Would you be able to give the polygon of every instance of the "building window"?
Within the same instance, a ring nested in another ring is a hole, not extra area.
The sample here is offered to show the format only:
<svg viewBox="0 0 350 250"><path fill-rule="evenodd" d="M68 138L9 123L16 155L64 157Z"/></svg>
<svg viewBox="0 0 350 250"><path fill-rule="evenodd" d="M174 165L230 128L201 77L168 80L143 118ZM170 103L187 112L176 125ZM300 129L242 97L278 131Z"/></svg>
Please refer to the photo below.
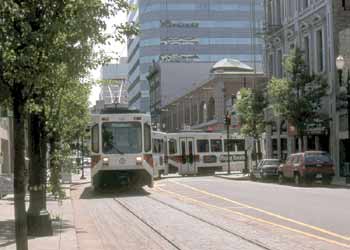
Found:
<svg viewBox="0 0 350 250"><path fill-rule="evenodd" d="M323 30L321 29L316 31L316 52L317 56L316 60L317 66L317 71L319 72L323 72L324 70L324 49L323 34Z"/></svg>
<svg viewBox="0 0 350 250"><path fill-rule="evenodd" d="M212 96L209 100L208 107L208 121L210 121L214 119L215 119L215 101L213 97Z"/></svg>
<svg viewBox="0 0 350 250"><path fill-rule="evenodd" d="M303 47L304 49L304 57L305 63L311 71L310 55L310 41L309 36L305 36L304 39Z"/></svg>

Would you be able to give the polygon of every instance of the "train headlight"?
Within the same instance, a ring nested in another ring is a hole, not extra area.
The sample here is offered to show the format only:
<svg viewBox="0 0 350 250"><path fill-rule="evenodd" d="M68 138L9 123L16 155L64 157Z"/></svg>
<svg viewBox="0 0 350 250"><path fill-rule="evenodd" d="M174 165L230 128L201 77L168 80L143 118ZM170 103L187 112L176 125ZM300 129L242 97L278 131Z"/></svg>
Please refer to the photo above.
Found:
<svg viewBox="0 0 350 250"><path fill-rule="evenodd" d="M108 157L104 157L103 160L103 165L108 165L109 163L109 158Z"/></svg>
<svg viewBox="0 0 350 250"><path fill-rule="evenodd" d="M141 156L137 156L136 159L136 163L137 165L141 165L142 163L142 157Z"/></svg>

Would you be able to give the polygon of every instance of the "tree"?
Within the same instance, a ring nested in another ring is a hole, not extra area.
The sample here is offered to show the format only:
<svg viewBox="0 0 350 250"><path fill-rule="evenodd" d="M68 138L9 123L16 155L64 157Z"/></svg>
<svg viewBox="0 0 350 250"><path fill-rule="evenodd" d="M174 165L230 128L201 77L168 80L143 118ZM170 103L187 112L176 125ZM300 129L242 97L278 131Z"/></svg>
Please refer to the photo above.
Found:
<svg viewBox="0 0 350 250"><path fill-rule="evenodd" d="M90 84L82 83L77 79L66 82L68 83L67 88L66 87L55 93L53 91L46 109L47 122L50 132L48 136L48 140L50 147L50 184L52 193L56 196L60 196L61 192L59 179L62 167L62 163L68 155L71 155L71 150L70 146L78 138L84 137L86 134L86 130L90 117L88 108L89 104Z"/></svg>
<svg viewBox="0 0 350 250"><path fill-rule="evenodd" d="M17 249L28 249L27 236L27 226L25 206L25 181L24 138L25 134L24 125L29 113L28 103L34 95L40 95L50 87L49 82L53 80L52 71L63 65L68 68L69 75L73 75L77 78L85 74L89 69L101 62L103 58L93 50L96 44L105 44L111 36L103 33L106 28L105 20L109 17L117 15L119 10L126 11L130 8L125 0L109 0L105 1L95 0L76 1L72 0L63 1L57 0L35 0L31 1L9 0L1 0L0 7L1 24L0 29L0 87L3 97L7 99L13 111L14 121L14 180L15 228ZM118 27L114 37L118 40L121 33L131 34L135 31L132 24L127 24ZM57 83L52 81L52 85Z"/></svg>
<svg viewBox="0 0 350 250"><path fill-rule="evenodd" d="M265 87L260 84L251 89L243 88L240 91L240 99L238 99L236 104L237 110L241 125L241 132L245 135L254 138L258 143L258 156L259 157L255 156L256 161L261 155L261 151L260 142L261 134L265 131L264 110L267 106L267 103ZM254 152L256 152L254 146Z"/></svg>
<svg viewBox="0 0 350 250"><path fill-rule="evenodd" d="M301 139L301 150L304 150L303 137L308 126L316 122L323 116L320 112L322 98L326 95L328 86L326 81L320 75L310 74L309 69L303 58L303 52L298 48L291 51L284 64L284 67L287 77L281 79L273 78L268 85L268 91L270 99L276 113L295 127L299 138Z"/></svg>

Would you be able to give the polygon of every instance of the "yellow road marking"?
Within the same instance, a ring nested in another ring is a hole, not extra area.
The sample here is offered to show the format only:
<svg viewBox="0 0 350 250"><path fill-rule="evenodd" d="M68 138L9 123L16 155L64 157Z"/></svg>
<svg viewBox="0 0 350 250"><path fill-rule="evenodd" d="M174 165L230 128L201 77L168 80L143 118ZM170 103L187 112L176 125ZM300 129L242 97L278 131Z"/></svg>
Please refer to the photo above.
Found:
<svg viewBox="0 0 350 250"><path fill-rule="evenodd" d="M189 200L196 204L201 204L204 206L221 210L241 216L252 220L255 221L267 224L287 230L293 232L298 233L305 236L323 241L350 249L350 245L333 240L329 239L309 233L296 229L269 221L267 220L252 216L236 211L222 207L217 206L201 201L170 191L166 190L162 188L155 188L157 189L168 194L182 198L184 200Z"/></svg>
<svg viewBox="0 0 350 250"><path fill-rule="evenodd" d="M334 237L342 239L348 241L350 241L350 237L347 237L316 226L310 225L296 220L279 215L259 208L236 201L227 198L223 196L222 196L199 189L186 184L181 183L174 181L170 181L172 182L185 187L204 194L232 203L238 205L255 210L256 211L263 213L276 218L296 224L305 227L309 228L322 233L330 235Z"/></svg>

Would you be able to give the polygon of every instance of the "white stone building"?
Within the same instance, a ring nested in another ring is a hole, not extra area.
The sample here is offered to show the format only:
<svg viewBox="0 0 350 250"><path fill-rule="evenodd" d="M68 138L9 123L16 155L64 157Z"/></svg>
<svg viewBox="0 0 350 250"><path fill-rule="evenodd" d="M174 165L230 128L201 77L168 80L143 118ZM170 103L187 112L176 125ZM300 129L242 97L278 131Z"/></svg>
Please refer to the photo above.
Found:
<svg viewBox="0 0 350 250"><path fill-rule="evenodd" d="M350 69L350 2L339 0L265 0L265 6L266 16L265 33L266 51L265 55L266 61L266 72L269 77L284 77L282 63L289 50L298 47L304 51L306 63L310 66L310 73L322 74L328 81L329 87L327 95L324 99L321 112L329 118L325 124L316 124L308 129L307 134L304 139L306 149L319 149L329 151L336 163L336 176L338 180L347 175L344 162L350 162L350 142L347 131L347 114L346 110L337 109L337 99L340 89L335 61L338 55L342 54L345 59L345 68ZM301 143L295 136L287 122L275 116L271 109L266 111L266 119L272 123L267 129L266 149L268 157L284 158L288 154L295 152L299 148ZM350 169L347 174L350 176Z"/></svg>

